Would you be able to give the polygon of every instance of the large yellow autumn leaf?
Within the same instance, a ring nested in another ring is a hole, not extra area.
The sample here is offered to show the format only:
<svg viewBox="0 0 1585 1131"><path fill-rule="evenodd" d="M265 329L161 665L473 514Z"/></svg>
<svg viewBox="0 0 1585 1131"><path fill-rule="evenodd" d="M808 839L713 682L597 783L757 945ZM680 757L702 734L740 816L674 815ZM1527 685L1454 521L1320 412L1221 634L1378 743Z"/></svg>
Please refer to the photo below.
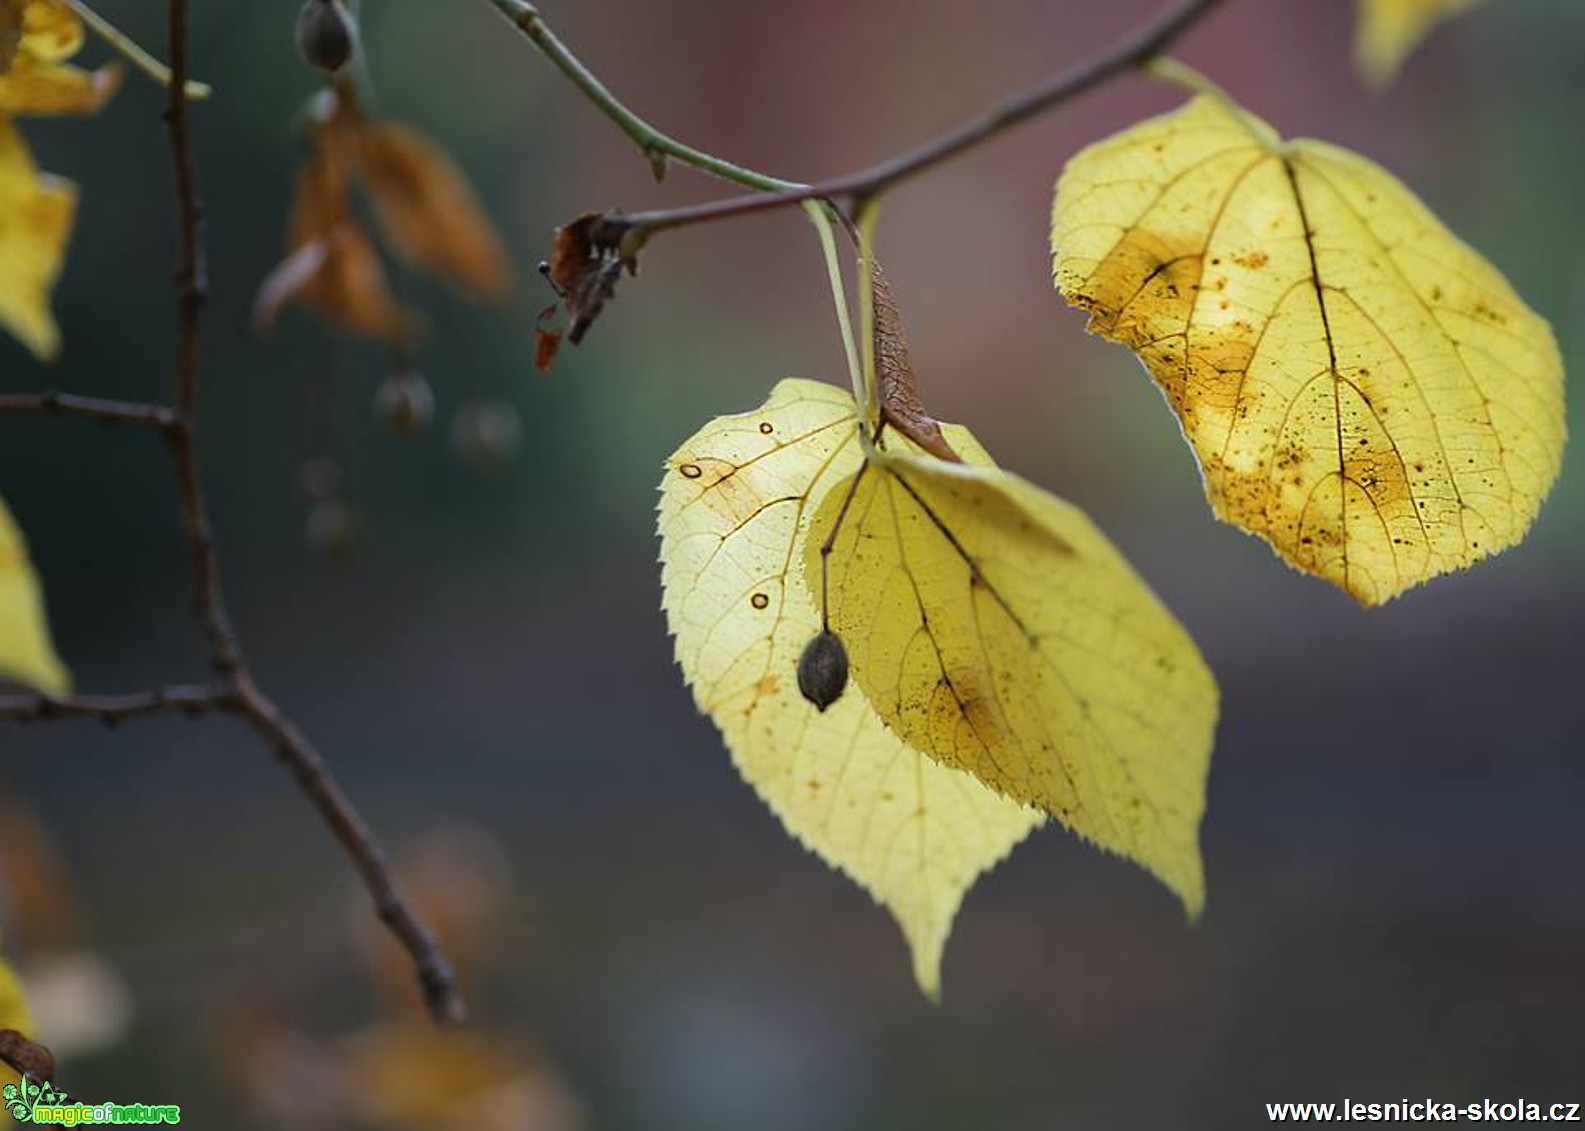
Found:
<svg viewBox="0 0 1585 1131"><path fill-rule="evenodd" d="M1035 805L1087 840L1140 863L1176 893L1192 916L1203 905L1204 885L1198 838L1217 711L1217 686L1190 637L1082 511L992 464L964 430L948 426L945 438L967 462L949 463L895 437L828 494L816 512L804 553L810 587L824 593L831 629L847 646L854 680L888 727L941 763L966 770L1002 794Z"/></svg>
<svg viewBox="0 0 1585 1131"><path fill-rule="evenodd" d="M1358 0L1354 49L1356 66L1373 85L1386 85L1397 73L1405 59L1436 25L1474 6L1480 0Z"/></svg>
<svg viewBox="0 0 1585 1131"><path fill-rule="evenodd" d="M1522 539L1559 470L1565 433L1561 360L1551 331L1488 262L1450 233L1409 190L1372 161L1313 139L1283 142L1269 127L1215 94L1202 94L1182 108L1086 149L1070 162L1057 188L1052 231L1055 282L1070 302L1091 312L1090 330L1134 348L1163 389L1200 461L1210 501L1220 517L1264 537L1291 564L1335 583L1369 606L1437 575L1467 566Z"/></svg>
<svg viewBox="0 0 1585 1131"><path fill-rule="evenodd" d="M954 916L968 887L1041 821L1038 813L993 793L967 774L938 764L902 743L883 723L862 695L849 691L823 712L801 697L796 676L800 653L821 628L819 610L804 578L802 551L815 510L861 462L852 397L816 381L781 381L762 409L715 419L679 447L668 461L659 512L665 610L679 663L699 705L719 725L739 770L798 840L863 886L896 917L909 943L916 977L927 994L938 990L940 957Z"/></svg>
<svg viewBox="0 0 1585 1131"><path fill-rule="evenodd" d="M0 499L0 680L14 680L51 694L64 695L70 688L70 677L57 655L50 637L39 583L28 557L25 541L4 502Z"/></svg>

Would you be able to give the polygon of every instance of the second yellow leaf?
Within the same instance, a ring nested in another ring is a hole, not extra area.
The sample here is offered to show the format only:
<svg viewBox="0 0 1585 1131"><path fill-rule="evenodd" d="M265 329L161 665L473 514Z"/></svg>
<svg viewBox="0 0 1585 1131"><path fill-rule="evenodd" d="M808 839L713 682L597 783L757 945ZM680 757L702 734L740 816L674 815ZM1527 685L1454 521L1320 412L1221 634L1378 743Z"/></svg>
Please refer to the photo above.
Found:
<svg viewBox="0 0 1585 1131"><path fill-rule="evenodd" d="M1339 585L1364 604L1376 605L1431 577L1470 565L1522 539L1559 471L1565 434L1561 359L1551 330L1486 260L1448 231L1414 194L1376 163L1314 139L1283 142L1269 127L1217 95L1204 93L1179 110L1148 121L1076 155L1058 183L1052 226L1055 282L1069 302L1091 312L1090 330L1134 349L1159 383L1199 458L1209 499L1220 517L1263 537L1291 564Z"/></svg>

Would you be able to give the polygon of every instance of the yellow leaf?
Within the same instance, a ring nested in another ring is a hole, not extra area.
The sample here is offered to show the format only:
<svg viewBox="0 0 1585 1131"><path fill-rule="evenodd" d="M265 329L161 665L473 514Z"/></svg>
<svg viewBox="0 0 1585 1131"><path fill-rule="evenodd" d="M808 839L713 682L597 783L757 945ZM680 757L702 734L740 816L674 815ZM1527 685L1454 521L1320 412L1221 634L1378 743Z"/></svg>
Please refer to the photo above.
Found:
<svg viewBox="0 0 1585 1131"><path fill-rule="evenodd" d="M1055 281L1070 303L1091 311L1090 331L1133 347L1161 386L1199 460L1209 499L1219 517L1265 538L1283 558L1374 606L1438 574L1466 567L1522 539L1559 470L1565 434L1561 361L1550 327L1524 304L1497 270L1445 229L1412 193L1383 169L1359 156L1313 139L1281 142L1268 126L1212 94L1080 152L1059 182L1052 216Z"/></svg>
<svg viewBox="0 0 1585 1131"><path fill-rule="evenodd" d="M1356 66L1370 83L1383 87L1395 77L1404 60L1436 25L1472 7L1478 0L1358 0L1358 7L1354 51Z"/></svg>
<svg viewBox="0 0 1585 1131"><path fill-rule="evenodd" d="M900 742L861 695L851 690L822 712L801 697L795 676L800 654L821 628L816 599L805 582L802 555L813 513L861 462L852 396L822 383L788 379L757 412L713 419L669 458L659 507L665 607L680 664L699 706L719 725L739 770L799 841L864 887L898 919L912 951L915 976L927 994L938 992L940 958L951 923L968 887L1040 822L1039 814L991 792L967 774L940 765Z"/></svg>
<svg viewBox="0 0 1585 1131"><path fill-rule="evenodd" d="M52 359L59 351L60 335L49 305L49 295L60 273L75 216L76 188L67 181L40 175L19 132L0 116L0 324L42 359Z"/></svg>
<svg viewBox="0 0 1585 1131"><path fill-rule="evenodd" d="M33 1023L24 990L14 970L4 957L0 955L0 1031L11 1030L26 1035L32 1033ZM15 1085L20 1083L22 1076L8 1063L0 1062L0 1085Z"/></svg>
<svg viewBox="0 0 1585 1131"><path fill-rule="evenodd" d="M112 64L91 72L64 63L83 46L84 27L74 12L60 0L7 0L0 10L0 113L11 115L73 115L98 113L118 88L122 73L119 66ZM8 58L4 52L9 41L8 32L15 36L14 49Z"/></svg>
<svg viewBox="0 0 1585 1131"><path fill-rule="evenodd" d="M885 723L906 742L945 764L965 770L1004 795L1038 807L1084 838L1140 863L1176 893L1192 916L1203 906L1204 888L1198 835L1217 711L1216 684L1189 636L1081 510L996 467L965 429L947 426L947 439L966 464L944 462L898 439L828 493L814 516L804 555L809 584L818 594L823 570L829 568L827 607L832 631L847 645L854 680Z"/></svg>
<svg viewBox="0 0 1585 1131"><path fill-rule="evenodd" d="M40 586L28 556L25 541L4 502L0 499L0 679L19 681L47 694L64 695L70 690L70 676L57 656L49 633Z"/></svg>
<svg viewBox="0 0 1585 1131"><path fill-rule="evenodd" d="M8 1029L26 1033L32 1030L32 1022L26 998L19 979L9 963L0 955L0 1029Z"/></svg>
<svg viewBox="0 0 1585 1131"><path fill-rule="evenodd" d="M85 38L85 30L81 21L63 0L21 0L11 6L20 10L20 40L17 53L42 63L58 63L75 55L82 48Z"/></svg>
<svg viewBox="0 0 1585 1131"><path fill-rule="evenodd" d="M41 116L86 115L98 113L119 88L123 72L119 66L112 63L92 72L67 64L37 64L21 55L8 73L0 74L0 114L15 116Z"/></svg>
<svg viewBox="0 0 1585 1131"><path fill-rule="evenodd" d="M395 253L417 267L428 270L479 296L501 298L511 287L510 267L498 236L468 182L442 149L410 128L390 121L365 124L358 139L364 179L382 230Z"/></svg>

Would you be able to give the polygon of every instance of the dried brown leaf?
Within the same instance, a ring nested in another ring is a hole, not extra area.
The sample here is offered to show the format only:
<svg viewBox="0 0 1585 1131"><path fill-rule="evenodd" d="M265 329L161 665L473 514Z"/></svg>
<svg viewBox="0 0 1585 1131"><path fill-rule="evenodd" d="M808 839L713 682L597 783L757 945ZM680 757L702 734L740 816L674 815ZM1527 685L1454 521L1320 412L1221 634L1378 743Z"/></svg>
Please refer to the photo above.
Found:
<svg viewBox="0 0 1585 1131"><path fill-rule="evenodd" d="M301 293L301 298L335 325L347 331L405 346L411 343L417 328L416 318L390 291L385 268L373 243L355 224L349 221L326 235L327 252L320 270L310 278Z"/></svg>
<svg viewBox="0 0 1585 1131"><path fill-rule="evenodd" d="M541 268L564 302L570 321L567 337L576 346L602 311L605 303L615 297L615 284L625 264L631 273L635 268L634 260L625 261L617 248L600 244L593 238L596 226L604 220L603 214L590 212L557 229L554 237L551 260Z"/></svg>
<svg viewBox="0 0 1585 1131"><path fill-rule="evenodd" d="M479 297L500 299L511 290L511 270L502 243L474 192L459 169L438 145L406 126L393 122L367 123L359 133L359 152L363 176L381 229L393 252L417 268L430 271Z"/></svg>
<svg viewBox="0 0 1585 1131"><path fill-rule="evenodd" d="M268 331L274 327L282 307L302 294L324 265L329 253L328 241L324 237L307 242L288 255L261 283L255 299L252 316L253 327L259 331Z"/></svg>
<svg viewBox="0 0 1585 1131"><path fill-rule="evenodd" d="M351 112L338 109L317 130L312 155L299 173L288 239L289 256L264 280L255 304L255 323L268 327L286 301L300 300L341 330L405 345L411 341L416 323L412 313L392 296L379 254L352 214L349 191L351 170L344 132L352 126Z"/></svg>
<svg viewBox="0 0 1585 1131"><path fill-rule="evenodd" d="M564 335L562 330L548 330L541 327L536 330L536 343L535 366L539 372L550 373L554 367Z"/></svg>

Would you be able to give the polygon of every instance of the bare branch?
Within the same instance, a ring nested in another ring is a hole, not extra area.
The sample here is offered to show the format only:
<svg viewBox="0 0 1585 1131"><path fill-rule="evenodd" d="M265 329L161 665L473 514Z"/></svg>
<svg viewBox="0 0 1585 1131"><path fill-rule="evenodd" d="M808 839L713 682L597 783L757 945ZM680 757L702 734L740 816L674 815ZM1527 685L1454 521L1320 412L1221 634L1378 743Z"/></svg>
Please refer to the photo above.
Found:
<svg viewBox="0 0 1585 1131"><path fill-rule="evenodd" d="M618 100L549 27L535 5L524 0L490 0L494 7L550 60L596 108L627 134L653 164L659 178L667 159L672 159L737 184L767 192L784 192L803 189L803 184L767 175L712 155L666 135Z"/></svg>
<svg viewBox="0 0 1585 1131"><path fill-rule="evenodd" d="M214 685L176 686L122 695L77 696L62 698L33 694L0 695L0 720L25 723L75 718L96 719L110 727L125 721L157 715L175 713L192 717L228 708L234 697L229 687Z"/></svg>
<svg viewBox="0 0 1585 1131"><path fill-rule="evenodd" d="M51 415L75 417L107 424L146 427L167 431L175 426L177 417L173 409L160 404L103 399L49 391L40 393L0 395L0 415Z"/></svg>
<svg viewBox="0 0 1585 1131"><path fill-rule="evenodd" d="M791 190L736 197L673 209L629 214L609 213L602 217L604 229L630 255L647 237L662 230L790 206L810 199L845 200L855 203L872 198L900 182L944 162L1127 71L1147 63L1167 50L1178 38L1217 7L1223 0L1178 0L1171 7L1106 50L964 124L909 151L856 172Z"/></svg>
<svg viewBox="0 0 1585 1131"><path fill-rule="evenodd" d="M353 861L375 903L377 912L413 959L431 1015L443 1022L459 1019L465 1012L451 968L434 937L422 924L394 880L382 849L313 746L258 687L246 666L222 588L216 544L200 480L195 442L195 414L201 391L199 327L207 292L203 205L197 193L188 94L188 0L168 0L171 77L166 115L175 175L178 225L176 280L179 308L179 342L175 422L166 433L175 465L197 599L197 612L210 640L212 665L228 690L225 706L248 721L273 747Z"/></svg>
<svg viewBox="0 0 1585 1131"><path fill-rule="evenodd" d="M323 758L292 722L256 686L245 671L236 678L234 708L274 749L356 866L374 902L376 913L412 957L430 1014L441 1023L460 1021L466 1016L465 1005L456 988L453 970L434 935L416 916L392 876L386 857L369 827L334 778Z"/></svg>
<svg viewBox="0 0 1585 1131"><path fill-rule="evenodd" d="M179 308L179 352L176 382L176 420L167 434L175 465L197 599L197 613L209 638L213 668L224 679L231 679L242 667L241 651L221 587L214 534L201 487L194 440L195 414L201 387L199 324L207 296L207 269L204 256L205 209L197 194L188 100L184 86L187 64L187 0L171 0L169 8L172 80L168 86L168 101L165 116L171 139L178 216L175 278Z"/></svg>
<svg viewBox="0 0 1585 1131"><path fill-rule="evenodd" d="M377 914L412 956L427 1006L438 1021L451 1022L463 1019L466 1010L456 989L453 971L436 939L413 912L392 877L387 860L374 835L334 777L324 759L300 731L243 671L226 684L176 686L129 694L60 698L31 694L0 695L0 721L26 723L73 719L95 719L111 727L125 721L165 714L198 715L225 711L243 720L272 748L353 862L374 903Z"/></svg>

